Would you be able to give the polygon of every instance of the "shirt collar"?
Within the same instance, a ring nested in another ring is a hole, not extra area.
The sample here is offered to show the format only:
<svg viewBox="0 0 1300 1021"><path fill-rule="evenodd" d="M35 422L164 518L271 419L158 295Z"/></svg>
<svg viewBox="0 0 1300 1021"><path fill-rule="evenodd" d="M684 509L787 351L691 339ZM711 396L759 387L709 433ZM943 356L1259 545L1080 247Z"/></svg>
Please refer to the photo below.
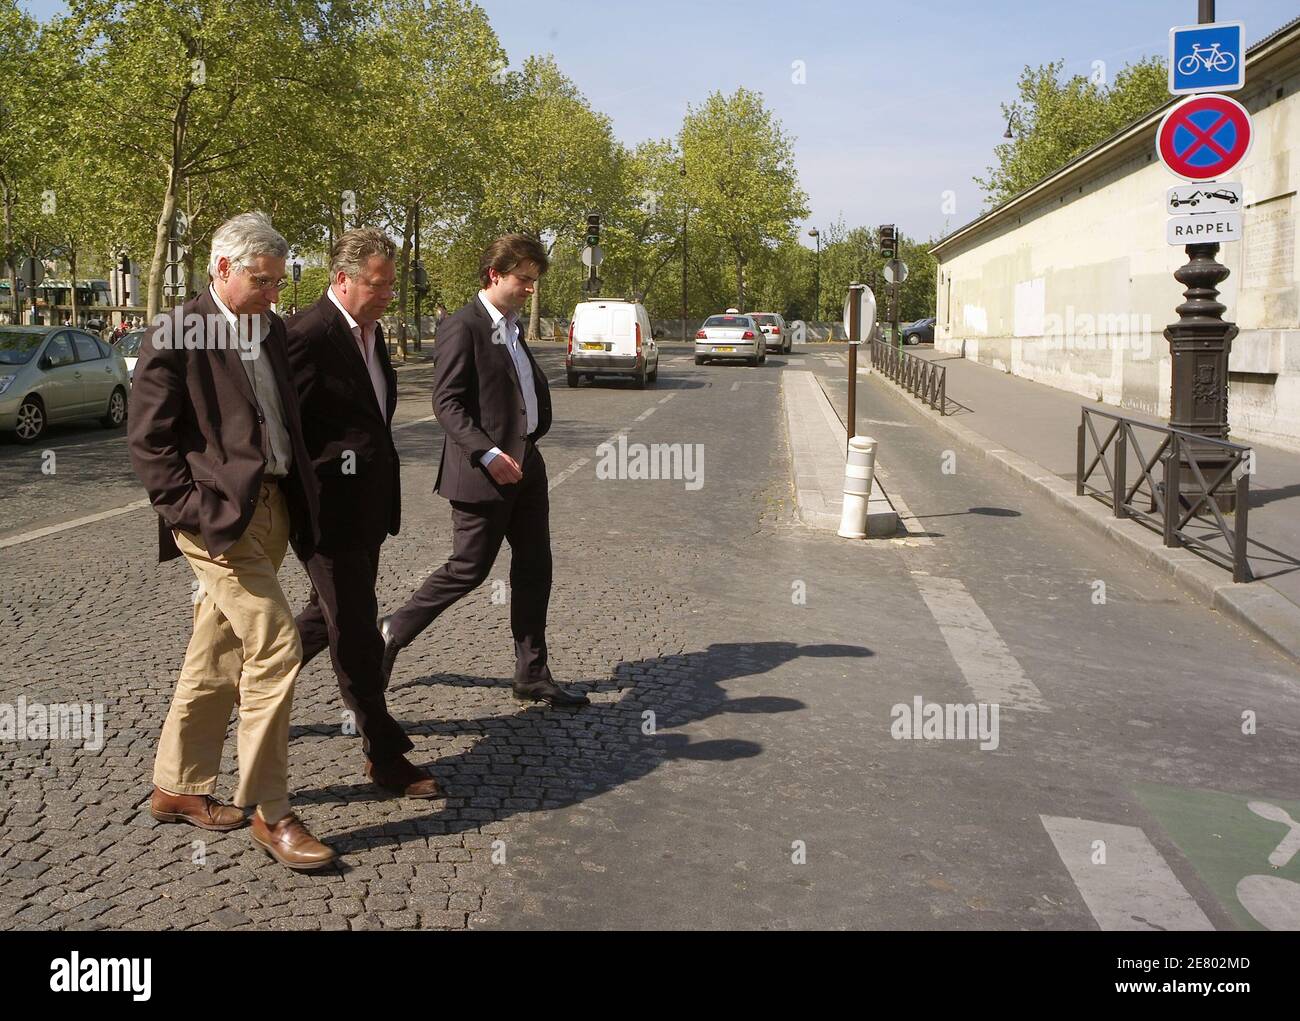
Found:
<svg viewBox="0 0 1300 1021"><path fill-rule="evenodd" d="M331 284L327 292L330 299L336 307L343 315L347 323L350 330L354 330L358 329L360 325L342 305L334 291L333 283Z"/></svg>
<svg viewBox="0 0 1300 1021"><path fill-rule="evenodd" d="M210 293L218 308L231 326L233 327L237 326L237 317L224 303L216 292L215 287L210 286Z"/></svg>
<svg viewBox="0 0 1300 1021"><path fill-rule="evenodd" d="M494 306L492 302L488 299L484 290L478 291L478 297L483 304L491 319L494 326L502 319L506 319L508 324L513 328L516 324L517 320L513 317L508 317Z"/></svg>

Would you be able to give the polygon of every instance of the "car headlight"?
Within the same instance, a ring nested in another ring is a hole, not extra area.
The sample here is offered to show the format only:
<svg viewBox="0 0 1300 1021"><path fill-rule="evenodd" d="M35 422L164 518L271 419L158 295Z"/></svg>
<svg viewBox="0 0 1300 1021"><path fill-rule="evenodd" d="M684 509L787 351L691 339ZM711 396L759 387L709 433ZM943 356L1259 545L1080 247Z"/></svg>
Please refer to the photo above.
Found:
<svg viewBox="0 0 1300 1021"><path fill-rule="evenodd" d="M6 376L0 376L0 395L4 394L17 376L13 375L8 375Z"/></svg>

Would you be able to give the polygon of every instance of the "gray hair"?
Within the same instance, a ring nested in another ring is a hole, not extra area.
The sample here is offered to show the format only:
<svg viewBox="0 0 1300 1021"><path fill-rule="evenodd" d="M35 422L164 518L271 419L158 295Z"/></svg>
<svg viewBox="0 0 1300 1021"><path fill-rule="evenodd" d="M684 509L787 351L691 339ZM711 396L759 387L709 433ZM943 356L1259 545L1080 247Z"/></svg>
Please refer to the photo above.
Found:
<svg viewBox="0 0 1300 1021"><path fill-rule="evenodd" d="M227 257L233 269L246 266L250 261L261 256L288 258L289 244L273 227L269 218L264 213L257 211L237 215L224 222L213 234L209 264L209 272L214 278L218 271L218 262L221 257Z"/></svg>
<svg viewBox="0 0 1300 1021"><path fill-rule="evenodd" d="M381 230L371 227L357 227L344 232L336 241L330 253L330 277L332 281L341 270L352 280L356 279L368 261L378 255L387 261L396 260L396 243Z"/></svg>

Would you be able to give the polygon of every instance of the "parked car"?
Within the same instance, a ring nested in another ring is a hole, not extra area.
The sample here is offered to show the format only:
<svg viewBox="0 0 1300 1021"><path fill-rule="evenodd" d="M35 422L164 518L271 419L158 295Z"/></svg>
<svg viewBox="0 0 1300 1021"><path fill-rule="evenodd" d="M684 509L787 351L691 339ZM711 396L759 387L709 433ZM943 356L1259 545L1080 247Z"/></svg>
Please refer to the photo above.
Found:
<svg viewBox="0 0 1300 1021"><path fill-rule="evenodd" d="M695 364L702 365L711 360L746 359L751 366L764 365L766 358L766 345L765 334L751 316L729 311L723 314L710 316L704 322L696 335L694 348Z"/></svg>
<svg viewBox="0 0 1300 1021"><path fill-rule="evenodd" d="M918 320L902 328L900 332L901 338L904 344L913 345L921 343L933 343L936 318L931 317Z"/></svg>
<svg viewBox="0 0 1300 1021"><path fill-rule="evenodd" d="M753 312L749 314L759 326L765 335L767 345L775 350L779 354L789 354L791 350L792 340L787 330L784 318L778 313Z"/></svg>
<svg viewBox="0 0 1300 1021"><path fill-rule="evenodd" d="M84 418L97 418L107 428L118 428L126 422L127 396L130 381L125 360L115 348L83 331L64 327L0 326L0 430L14 432L22 443L37 441L49 424Z"/></svg>
<svg viewBox="0 0 1300 1021"><path fill-rule="evenodd" d="M115 347L123 357L127 367L129 381L133 383L133 375L135 366L138 359L141 343L147 332L145 329L130 331L123 335Z"/></svg>
<svg viewBox="0 0 1300 1021"><path fill-rule="evenodd" d="M657 380L659 354L656 341L663 333L652 329L647 310L642 304L622 299L599 299L577 303L569 325L566 370L568 387L576 387L584 375L593 381L599 376L633 376L639 389Z"/></svg>

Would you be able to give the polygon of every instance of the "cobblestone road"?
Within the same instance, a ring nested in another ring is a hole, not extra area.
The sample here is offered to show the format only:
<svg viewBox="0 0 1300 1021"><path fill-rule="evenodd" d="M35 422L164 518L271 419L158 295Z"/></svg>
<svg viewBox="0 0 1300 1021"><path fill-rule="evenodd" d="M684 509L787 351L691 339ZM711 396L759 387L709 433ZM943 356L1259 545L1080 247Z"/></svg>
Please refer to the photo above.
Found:
<svg viewBox="0 0 1300 1021"><path fill-rule="evenodd" d="M1298 678L1292 666L1107 548L1075 535L1031 494L966 464L954 479L937 472L943 444L899 398L878 398L885 463L932 539L849 545L794 522L777 358L764 369L691 365L684 349L667 348L658 387L564 387L561 353L548 345L540 354L556 395L556 426L542 445L550 476L556 572L550 631L555 676L592 694L593 707L573 714L513 701L504 551L491 580L438 621L398 659L389 701L448 795L424 804L386 797L364 780L359 740L345 734L336 683L325 656L302 673L294 703L290 758L295 810L344 856L340 871L293 875L251 846L246 829L222 835L154 823L146 808L154 746L189 633L192 577L183 563L156 566L154 517L147 508L0 549L0 703L100 702L107 708L102 750L43 740L0 743L0 928L369 928L749 926L1087 927L1105 922L1056 851L1040 817L1079 816L1142 826L1214 926L1248 925L1136 787L1140 782L1295 797ZM917 696L968 701L971 670L922 596L925 576L961 578L1053 711L1004 717L1001 748L982 753L963 743L893 741L889 708ZM137 500L120 436L67 430L56 475L40 475L40 451L0 446L0 539ZM447 504L431 494L440 434L429 416L429 368L403 369L398 439L403 458L404 532L383 547L380 604L392 608L446 557L450 534ZM623 430L629 443L703 444L704 483L599 479L597 444ZM294 604L308 594L302 567L290 559L281 576ZM1237 731L1243 707L1268 723L1252 743ZM1108 579L1109 605L1089 605L1094 578ZM234 770L232 731L219 794L229 794Z"/></svg>

